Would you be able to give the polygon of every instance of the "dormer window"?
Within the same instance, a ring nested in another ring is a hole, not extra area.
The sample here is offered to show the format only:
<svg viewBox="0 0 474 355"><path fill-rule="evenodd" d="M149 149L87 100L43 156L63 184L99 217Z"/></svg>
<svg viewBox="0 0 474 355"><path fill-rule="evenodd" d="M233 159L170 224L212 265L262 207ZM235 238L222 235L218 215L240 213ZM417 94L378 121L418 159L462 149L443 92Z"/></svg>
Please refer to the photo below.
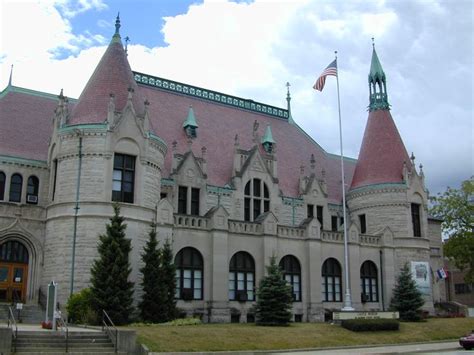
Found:
<svg viewBox="0 0 474 355"><path fill-rule="evenodd" d="M191 126L187 126L186 129L186 133L189 138L196 138L197 134L196 127Z"/></svg>
<svg viewBox="0 0 474 355"><path fill-rule="evenodd" d="M197 129L198 127L192 106L190 106L187 117L183 124L183 127L188 138L196 138L197 136Z"/></svg>
<svg viewBox="0 0 474 355"><path fill-rule="evenodd" d="M266 153L267 152L269 154L273 153L274 149L274 146L275 142L273 138L271 129L270 125L267 125L265 133L263 137L262 138L262 145Z"/></svg>
<svg viewBox="0 0 474 355"><path fill-rule="evenodd" d="M264 142L266 143L263 143L263 147L266 152L270 154L273 152L273 143L268 142Z"/></svg>

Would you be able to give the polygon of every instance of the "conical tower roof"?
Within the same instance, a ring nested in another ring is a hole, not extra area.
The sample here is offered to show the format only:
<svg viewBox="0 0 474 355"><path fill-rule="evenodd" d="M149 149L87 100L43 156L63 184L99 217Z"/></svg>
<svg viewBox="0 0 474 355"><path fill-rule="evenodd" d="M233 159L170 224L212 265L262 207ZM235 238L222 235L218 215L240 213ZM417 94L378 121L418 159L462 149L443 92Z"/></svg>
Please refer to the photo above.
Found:
<svg viewBox="0 0 474 355"><path fill-rule="evenodd" d="M144 113L144 101L138 89L121 40L119 32L120 24L120 20L117 15L116 26L116 31L108 47L80 96L71 114L70 124L87 123L95 123L104 122L107 117L108 105L110 101L110 95L113 94L115 98L115 106L118 111L122 110L126 106L129 90L132 89L132 102L136 113L140 114Z"/></svg>
<svg viewBox="0 0 474 355"><path fill-rule="evenodd" d="M369 77L369 87L371 91L370 99L369 114L367 123L359 155L358 160L352 180L351 189L370 185L388 183L398 183L403 182L403 167L405 162L408 169L411 170L411 163L403 142L392 117L389 110L389 106L386 100L385 74L383 70L374 48L372 55L372 59Z"/></svg>

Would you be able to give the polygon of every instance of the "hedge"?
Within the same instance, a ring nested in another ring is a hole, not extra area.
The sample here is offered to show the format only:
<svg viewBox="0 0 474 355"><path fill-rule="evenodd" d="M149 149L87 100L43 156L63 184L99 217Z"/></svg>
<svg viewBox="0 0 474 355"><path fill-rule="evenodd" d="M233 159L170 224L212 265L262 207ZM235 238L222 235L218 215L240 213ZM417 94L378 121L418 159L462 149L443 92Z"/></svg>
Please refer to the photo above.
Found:
<svg viewBox="0 0 474 355"><path fill-rule="evenodd" d="M374 331L395 330L399 330L399 321L395 319L353 319L349 320L342 320L341 326L347 329L353 331Z"/></svg>

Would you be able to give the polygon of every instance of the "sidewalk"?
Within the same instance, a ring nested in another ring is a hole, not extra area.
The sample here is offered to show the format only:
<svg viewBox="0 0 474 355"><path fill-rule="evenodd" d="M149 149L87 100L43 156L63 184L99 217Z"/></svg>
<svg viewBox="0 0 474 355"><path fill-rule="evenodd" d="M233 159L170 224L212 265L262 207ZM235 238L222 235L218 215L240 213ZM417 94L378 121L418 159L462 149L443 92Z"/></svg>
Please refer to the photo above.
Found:
<svg viewBox="0 0 474 355"><path fill-rule="evenodd" d="M52 330L48 329L44 329L38 324L39 325L33 324L20 324L22 323L18 324L17 323L18 331L39 331L52 332ZM72 326L68 326L69 333L70 332L99 332L101 331L100 327L86 327ZM0 325L2 327L7 327L6 323Z"/></svg>

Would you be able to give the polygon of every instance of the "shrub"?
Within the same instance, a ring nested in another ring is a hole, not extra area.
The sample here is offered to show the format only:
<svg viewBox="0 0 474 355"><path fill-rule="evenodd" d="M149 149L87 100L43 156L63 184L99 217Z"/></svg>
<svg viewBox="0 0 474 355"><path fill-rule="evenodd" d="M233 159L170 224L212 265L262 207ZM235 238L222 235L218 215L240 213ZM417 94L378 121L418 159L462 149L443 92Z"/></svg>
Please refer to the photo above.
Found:
<svg viewBox="0 0 474 355"><path fill-rule="evenodd" d="M341 326L347 329L353 331L374 331L395 330L399 330L399 321L394 319L353 319L349 320L342 320Z"/></svg>
<svg viewBox="0 0 474 355"><path fill-rule="evenodd" d="M68 317L69 322L77 324L97 324L98 318L96 314L92 308L92 294L90 288L85 288L79 292L72 295L69 299L66 306Z"/></svg>
<svg viewBox="0 0 474 355"><path fill-rule="evenodd" d="M176 319L172 321L163 324L163 325L176 326L198 325L202 324L202 322L199 318L182 318L180 319Z"/></svg>

